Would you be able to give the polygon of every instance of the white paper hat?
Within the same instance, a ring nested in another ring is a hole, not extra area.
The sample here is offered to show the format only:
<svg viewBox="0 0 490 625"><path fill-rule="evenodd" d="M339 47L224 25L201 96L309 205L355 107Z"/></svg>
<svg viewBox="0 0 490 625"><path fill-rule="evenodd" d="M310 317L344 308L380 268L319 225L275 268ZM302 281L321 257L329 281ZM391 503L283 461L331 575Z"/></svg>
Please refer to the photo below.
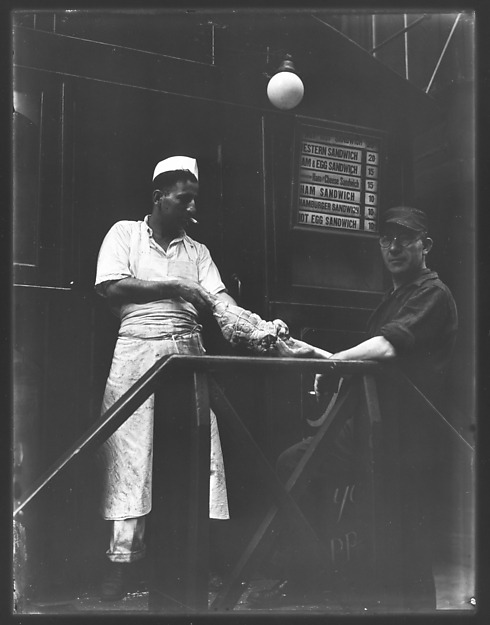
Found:
<svg viewBox="0 0 490 625"><path fill-rule="evenodd" d="M185 156L173 156L160 161L156 166L153 175L153 181L161 173L169 171L188 170L198 179L198 168L196 159Z"/></svg>

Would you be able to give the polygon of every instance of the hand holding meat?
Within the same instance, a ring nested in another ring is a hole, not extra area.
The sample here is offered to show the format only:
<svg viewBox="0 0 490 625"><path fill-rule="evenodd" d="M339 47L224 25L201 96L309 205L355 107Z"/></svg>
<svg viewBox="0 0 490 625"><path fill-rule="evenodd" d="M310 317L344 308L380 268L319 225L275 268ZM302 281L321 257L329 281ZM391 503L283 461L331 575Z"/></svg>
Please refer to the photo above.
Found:
<svg viewBox="0 0 490 625"><path fill-rule="evenodd" d="M289 338L289 328L282 320L265 321L258 315L239 306L218 300L214 304L212 309L213 315L217 322L225 339L235 345L240 345L256 353L265 353L270 351L279 339L279 337Z"/></svg>
<svg viewBox="0 0 490 625"><path fill-rule="evenodd" d="M176 294L183 299L193 304L198 309L203 309L211 307L215 300L211 294L202 287L199 283L189 279L181 278L175 280L175 284L174 286Z"/></svg>

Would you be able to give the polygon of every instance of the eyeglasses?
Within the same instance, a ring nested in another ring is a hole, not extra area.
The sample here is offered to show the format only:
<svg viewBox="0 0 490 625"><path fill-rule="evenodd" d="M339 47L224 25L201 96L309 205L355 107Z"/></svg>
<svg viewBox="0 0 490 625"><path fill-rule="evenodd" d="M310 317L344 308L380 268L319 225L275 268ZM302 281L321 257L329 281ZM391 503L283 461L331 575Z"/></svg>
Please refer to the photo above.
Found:
<svg viewBox="0 0 490 625"><path fill-rule="evenodd" d="M391 235L384 235L379 237L379 243L382 248L389 248L395 240L401 247L407 247L416 241L421 238L421 235L414 236L409 234L400 234L395 236Z"/></svg>

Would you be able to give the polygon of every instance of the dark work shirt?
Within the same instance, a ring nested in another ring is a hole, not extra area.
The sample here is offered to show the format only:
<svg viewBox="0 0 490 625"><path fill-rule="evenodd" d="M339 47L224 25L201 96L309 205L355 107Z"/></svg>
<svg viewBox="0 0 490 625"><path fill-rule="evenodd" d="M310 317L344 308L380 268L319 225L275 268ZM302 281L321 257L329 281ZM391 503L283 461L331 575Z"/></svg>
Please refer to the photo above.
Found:
<svg viewBox="0 0 490 625"><path fill-rule="evenodd" d="M368 322L368 333L370 337L383 336L394 346L397 355L396 364L429 399L437 399L450 359L456 336L458 322L456 305L449 289L438 277L437 273L425 268L419 275L410 282L388 292L372 315Z"/></svg>

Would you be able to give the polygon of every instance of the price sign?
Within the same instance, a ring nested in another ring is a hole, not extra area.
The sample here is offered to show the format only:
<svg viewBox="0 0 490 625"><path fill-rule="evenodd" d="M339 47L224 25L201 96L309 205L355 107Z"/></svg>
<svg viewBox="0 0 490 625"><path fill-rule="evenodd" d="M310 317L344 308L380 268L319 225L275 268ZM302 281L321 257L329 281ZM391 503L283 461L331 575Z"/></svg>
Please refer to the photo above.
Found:
<svg viewBox="0 0 490 625"><path fill-rule="evenodd" d="M295 200L295 225L303 227L377 233L378 227L380 149L380 140L372 136L300 124L295 165L297 177Z"/></svg>

